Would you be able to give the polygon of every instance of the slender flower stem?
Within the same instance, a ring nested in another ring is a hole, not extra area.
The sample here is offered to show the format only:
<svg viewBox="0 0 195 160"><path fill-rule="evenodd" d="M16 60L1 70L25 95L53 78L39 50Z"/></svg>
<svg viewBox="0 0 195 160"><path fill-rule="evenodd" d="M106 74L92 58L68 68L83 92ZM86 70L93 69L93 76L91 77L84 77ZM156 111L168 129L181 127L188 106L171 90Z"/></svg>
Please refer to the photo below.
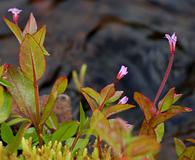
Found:
<svg viewBox="0 0 195 160"><path fill-rule="evenodd" d="M157 102L159 98L166 83L170 73L173 63L174 58L174 54L170 54L168 66L165 73L164 77L161 83L155 98L153 103L154 107Z"/></svg>

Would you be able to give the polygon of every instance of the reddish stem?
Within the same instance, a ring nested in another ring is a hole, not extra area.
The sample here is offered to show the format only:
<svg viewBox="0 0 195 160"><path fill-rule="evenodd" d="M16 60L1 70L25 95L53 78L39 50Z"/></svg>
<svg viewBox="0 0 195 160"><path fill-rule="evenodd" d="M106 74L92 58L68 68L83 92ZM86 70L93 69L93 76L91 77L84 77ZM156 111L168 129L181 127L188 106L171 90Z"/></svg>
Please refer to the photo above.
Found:
<svg viewBox="0 0 195 160"><path fill-rule="evenodd" d="M163 79L161 83L155 98L153 103L154 107L157 102L160 96L165 85L165 83L166 83L170 73L173 63L174 58L174 54L170 54L169 61L165 74Z"/></svg>
<svg viewBox="0 0 195 160"><path fill-rule="evenodd" d="M102 151L101 146L102 142L99 136L98 135L97 142L98 140L97 144L99 156L100 160L102 157Z"/></svg>
<svg viewBox="0 0 195 160"><path fill-rule="evenodd" d="M32 55L31 54L32 68L33 74L34 92L35 97L36 109L37 122L39 122L39 113L40 115L39 107L40 109L39 102L39 94L37 81L35 68L34 65L35 65L34 62Z"/></svg>

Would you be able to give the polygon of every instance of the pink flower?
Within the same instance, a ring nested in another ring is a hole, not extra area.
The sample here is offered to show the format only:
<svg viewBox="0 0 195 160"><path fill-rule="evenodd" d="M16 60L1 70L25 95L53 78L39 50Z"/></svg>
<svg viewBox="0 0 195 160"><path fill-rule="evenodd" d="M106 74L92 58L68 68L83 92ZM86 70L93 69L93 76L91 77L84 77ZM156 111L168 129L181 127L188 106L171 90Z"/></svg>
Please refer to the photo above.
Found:
<svg viewBox="0 0 195 160"><path fill-rule="evenodd" d="M174 54L175 50L176 43L177 41L177 36L175 34L174 32L171 37L169 34L165 34L165 36L168 40L171 54Z"/></svg>
<svg viewBox="0 0 195 160"><path fill-rule="evenodd" d="M121 99L120 100L118 103L119 104L126 104L128 100L128 98L129 97L125 96Z"/></svg>
<svg viewBox="0 0 195 160"><path fill-rule="evenodd" d="M122 65L119 72L118 73L116 78L119 80L121 79L128 73L127 68L128 67L126 67L123 65Z"/></svg>
<svg viewBox="0 0 195 160"><path fill-rule="evenodd" d="M17 8L11 8L7 11L10 12L13 14L13 21L15 24L19 24L18 23L19 14L23 11Z"/></svg>

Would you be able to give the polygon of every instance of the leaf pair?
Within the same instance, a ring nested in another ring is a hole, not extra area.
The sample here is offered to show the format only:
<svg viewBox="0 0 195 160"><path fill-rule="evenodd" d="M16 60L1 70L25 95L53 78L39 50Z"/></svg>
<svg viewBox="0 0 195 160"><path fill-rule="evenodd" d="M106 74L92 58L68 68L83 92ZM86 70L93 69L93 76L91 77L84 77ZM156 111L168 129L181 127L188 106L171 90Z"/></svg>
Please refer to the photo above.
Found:
<svg viewBox="0 0 195 160"><path fill-rule="evenodd" d="M24 31L22 32L18 25L17 25L14 23L10 21L5 17L3 17L4 20L7 25L14 34L18 40L20 44L22 43L26 35L29 34L33 36L33 37L37 42L40 46L44 52L45 55L49 55L45 48L43 47L44 39L45 41L46 28L45 26L41 27L37 32L37 24L35 19L32 13L30 13L30 15L26 25Z"/></svg>
<svg viewBox="0 0 195 160"><path fill-rule="evenodd" d="M14 136L12 131L9 125L5 123L2 123L1 128L1 137L5 143L6 142L8 144L6 148L6 149L10 154L15 152L18 148L21 142L23 136L26 129L29 124L30 123L26 122L24 123L23 123L15 136Z"/></svg>
<svg viewBox="0 0 195 160"><path fill-rule="evenodd" d="M73 80L75 84L77 90L80 91L80 90L84 85L85 78L87 69L87 65L85 64L84 63L81 67L79 74L74 70L72 73Z"/></svg>
<svg viewBox="0 0 195 160"><path fill-rule="evenodd" d="M166 95L159 103L158 108L156 108L152 102L146 97L140 93L136 92L134 94L134 99L139 105L144 114L144 118L145 117L140 130L140 134L145 135L149 135L157 138L158 136L159 141L161 140L164 133L164 122L180 113L184 112L188 112L192 110L191 109L186 107L177 106L173 105L181 96L180 94L175 94L175 88L171 88Z"/></svg>
<svg viewBox="0 0 195 160"><path fill-rule="evenodd" d="M174 138L175 145L176 149L177 157L178 155L178 160L186 160L184 159L189 160L194 160L195 158L195 146L191 146L187 147L185 145L180 139L176 138ZM192 138L193 141L191 142L195 142Z"/></svg>
<svg viewBox="0 0 195 160"><path fill-rule="evenodd" d="M114 84L112 83L103 88L99 93L91 88L90 87L82 88L81 91L83 95L87 101L92 111L95 111L96 109L103 110L103 111L107 118L108 117L119 112L135 107L133 105L125 104L120 104L110 105L110 104L115 102L120 98L123 93L123 91L116 91L115 88ZM110 107L105 107L108 106Z"/></svg>

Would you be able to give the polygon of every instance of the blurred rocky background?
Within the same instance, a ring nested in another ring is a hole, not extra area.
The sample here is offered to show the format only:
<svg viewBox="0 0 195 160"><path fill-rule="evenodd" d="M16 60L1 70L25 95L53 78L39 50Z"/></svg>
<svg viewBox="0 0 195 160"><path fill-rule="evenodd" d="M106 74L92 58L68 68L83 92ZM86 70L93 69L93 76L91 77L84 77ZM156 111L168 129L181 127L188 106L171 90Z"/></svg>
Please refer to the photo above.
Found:
<svg viewBox="0 0 195 160"><path fill-rule="evenodd" d="M174 86L176 87L177 92L184 94L183 98L179 103L195 110L195 11L195 0L93 0L0 0L0 16L8 16L11 20L11 15L6 11L11 7L17 7L23 10L19 24L22 28L27 20L29 12L33 12L40 26L43 24L47 24L47 33L45 46L51 55L47 59L47 70L45 78L40 81L41 94L49 93L52 85L57 77L61 75L67 75L71 81L71 73L74 69L79 70L82 64L86 63L88 67L85 86L92 86L98 90L107 84L113 81L117 72L122 64L128 66L129 74L122 80L118 86L118 90L125 90L126 95L132 97L134 91L139 91L150 98L153 99L161 81L167 64L169 50L167 40L164 39L164 34L176 32L178 36L178 42L173 69L165 90ZM189 138L195 138L195 120L194 111L179 116L166 123L166 132L159 159L162 160L175 160L176 158L173 140L174 136L182 139ZM18 42L10 31L0 18L0 63L9 63L17 65L18 57ZM143 116L139 108L137 108L119 115L132 124L138 126L143 118ZM71 98L73 117L77 118L79 98L75 98L76 93L71 83L68 93ZM135 103L131 98L130 103Z"/></svg>

